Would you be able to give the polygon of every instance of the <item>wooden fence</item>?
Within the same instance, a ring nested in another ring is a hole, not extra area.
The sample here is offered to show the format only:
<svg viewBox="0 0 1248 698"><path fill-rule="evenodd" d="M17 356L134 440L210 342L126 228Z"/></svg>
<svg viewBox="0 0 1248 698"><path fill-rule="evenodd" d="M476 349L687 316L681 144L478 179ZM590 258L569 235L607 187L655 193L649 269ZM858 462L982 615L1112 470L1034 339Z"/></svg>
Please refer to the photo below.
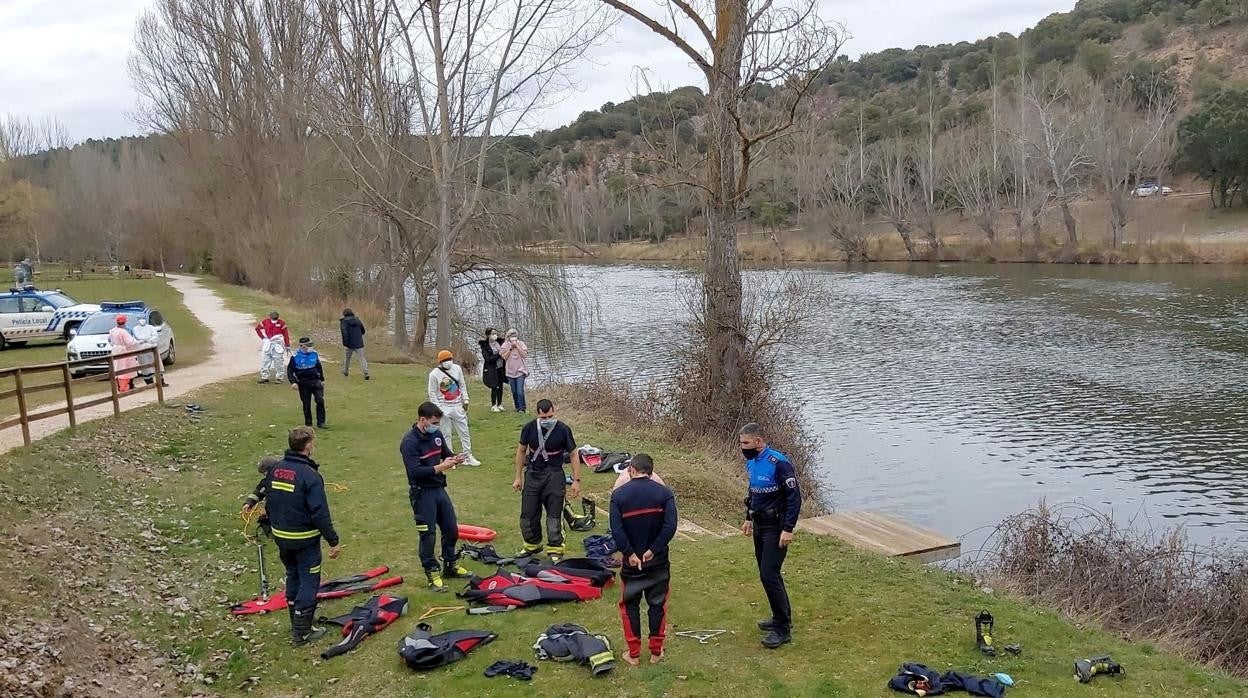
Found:
<svg viewBox="0 0 1248 698"><path fill-rule="evenodd" d="M77 411L112 402L115 416L121 413L120 401L128 396L155 389L159 404L164 404L164 386L163 369L158 347L153 346L115 355L111 354L72 361L0 369L0 386L5 379L13 379L13 388L0 392L0 400L17 397L18 415L0 422L0 431L20 425L26 446L31 445L30 423L67 414L70 427L77 425ZM65 404L38 412L30 412L27 395L53 390L63 391ZM73 386L99 381L102 375L107 375L110 386L110 393L102 397L94 397L80 402L75 400ZM143 355L151 356L154 382L150 385L133 386L123 393L119 387L117 378L129 378L133 384L137 379L139 372L147 367L141 364ZM74 371L107 364L107 372L78 378L73 377ZM140 365L127 369L117 370L116 360L129 357L140 358ZM26 378L44 374L54 374L54 381L29 385Z"/></svg>

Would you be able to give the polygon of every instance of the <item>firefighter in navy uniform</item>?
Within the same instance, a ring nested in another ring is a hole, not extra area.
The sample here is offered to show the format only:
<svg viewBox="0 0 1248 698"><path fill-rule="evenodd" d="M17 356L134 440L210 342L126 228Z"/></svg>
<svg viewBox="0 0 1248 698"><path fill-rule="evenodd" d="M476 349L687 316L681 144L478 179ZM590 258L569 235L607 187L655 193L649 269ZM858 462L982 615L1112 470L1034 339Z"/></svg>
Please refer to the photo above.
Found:
<svg viewBox="0 0 1248 698"><path fill-rule="evenodd" d="M458 538L458 524L453 504L446 491L446 473L465 461L467 456L453 454L439 427L444 414L439 406L427 401L418 407L418 420L401 441L400 452L409 483L409 496L419 537L419 556L431 589L440 592L448 591L443 577L469 577L470 571L458 564L456 549ZM435 556L435 542L438 530L441 534L442 567Z"/></svg>
<svg viewBox="0 0 1248 698"><path fill-rule="evenodd" d="M746 464L749 480L749 492L746 498L746 519L742 528L744 534L753 538L760 579L773 615L757 624L766 634L761 641L764 646L772 650L791 641L792 612L781 570L800 513L801 495L793 465L785 455L767 446L762 427L751 422L741 429L739 442Z"/></svg>
<svg viewBox="0 0 1248 698"><path fill-rule="evenodd" d="M311 428L297 427L289 432L287 450L281 462L273 466L265 480L266 508L273 536L286 570L286 594L291 623L292 644L299 646L318 639L325 633L322 629L313 627L320 579L322 557L320 544L322 537L330 546L328 553L331 560L339 556L339 538L333 526L322 477L317 463L311 459L316 439Z"/></svg>

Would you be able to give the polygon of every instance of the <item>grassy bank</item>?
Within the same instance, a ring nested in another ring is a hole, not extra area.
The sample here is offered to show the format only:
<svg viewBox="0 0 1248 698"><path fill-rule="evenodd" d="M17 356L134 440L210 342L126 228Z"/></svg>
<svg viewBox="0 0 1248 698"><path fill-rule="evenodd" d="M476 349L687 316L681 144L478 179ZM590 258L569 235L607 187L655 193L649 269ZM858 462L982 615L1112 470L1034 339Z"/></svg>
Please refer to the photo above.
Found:
<svg viewBox="0 0 1248 698"><path fill-rule="evenodd" d="M317 342L320 353L327 356L338 356L337 348L342 346L338 321L344 308L351 307L367 328L365 338L368 361L382 363L410 363L413 357L405 350L394 346L391 335L384 329L389 325L385 310L365 301L357 300L339 301L325 300L315 303L303 303L256 290L226 283L214 277L202 276L200 281L221 296L230 309L254 316L257 322L273 310L277 310L288 323L293 341L302 336L310 336Z"/></svg>
<svg viewBox="0 0 1248 698"><path fill-rule="evenodd" d="M0 660L0 693L16 692L12 678L31 665L55 688L68 677L87 687L92 679L132 695L187 693L196 690L231 695L254 689L264 695L585 695L698 695L744 693L784 696L886 696L885 682L903 660L982 673L1007 671L1033 695L1243 695L1244 684L1193 666L1148 644L1129 644L1010 598L989 594L941 571L859 553L831 540L799 535L786 569L799 619L795 644L773 653L760 648L753 622L766 614L748 540L738 537L679 540L673 546L674 582L670 613L673 630L725 628L731 631L706 645L672 636L666 662L637 670L621 666L605 679L591 680L583 667L543 664L531 688L507 679L484 679L480 672L496 658L531 659L534 637L551 622L579 622L621 644L615 587L600 601L579 605L554 605L493 616L444 615L431 621L435 629L474 627L497 631L500 639L460 663L423 675L406 670L395 655L395 643L416 621L406 618L347 657L320 663L315 650L288 647L284 616L231 619L224 607L255 594L254 552L239 535L238 499L254 485L256 458L282 449L286 428L300 420L294 391L243 379L201 391L194 399L209 410L201 417L153 407L81 429L0 458L0 576L0 613L8 619L3 654L20 658L14 670ZM344 555L325 564L325 574L336 577L386 563L409 580L393 591L408 597L414 614L455 600L423 588L398 444L422 395L425 373L415 366L381 365L369 383L328 371L329 430L321 434L316 455L328 480L349 488L329 493ZM499 530L504 552L517 546L518 497L511 491L511 462L520 416L488 412L476 392L473 419L476 452L486 465L448 474L461 520ZM712 518L735 522L737 511L697 492L709 465L705 458L626 435L587 414L565 414L583 443L655 454L659 470L674 487L685 515L706 524ZM975 652L971 618L983 606L995 612L1000 639L1026 646L1021 658L986 659ZM1076 657L1108 652L1129 669L1128 680L1101 679L1091 688L1072 683L1069 666ZM611 476L586 474L586 491L605 502ZM359 597L323 605L329 614L346 613ZM279 567L271 555L269 575L280 580ZM574 548L584 534L571 533Z"/></svg>
<svg viewBox="0 0 1248 698"><path fill-rule="evenodd" d="M1065 246L1066 233L1055 211L1045 218L1038 241L1029 236L1020 243L1011 220L1004 216L997 223L997 244L989 244L971 219L952 213L941 215L938 226L942 240L940 261L1027 263L1139 264L1248 263L1248 209L1209 210L1207 197L1193 196L1135 201L1123 241L1115 248L1107 236L1108 214L1105 202L1081 202L1074 207L1081 242L1074 251ZM809 263L846 261L844 253L813 216L810 221L795 228L775 231L751 230L738 236L742 258L753 263ZM658 243L635 242L542 248L541 254L560 254L567 258L607 261L697 261L704 258L705 244L700 236L673 238ZM908 261L906 250L892 226L880 220L869 224L866 249L871 262ZM914 238L924 251L921 231L915 231Z"/></svg>

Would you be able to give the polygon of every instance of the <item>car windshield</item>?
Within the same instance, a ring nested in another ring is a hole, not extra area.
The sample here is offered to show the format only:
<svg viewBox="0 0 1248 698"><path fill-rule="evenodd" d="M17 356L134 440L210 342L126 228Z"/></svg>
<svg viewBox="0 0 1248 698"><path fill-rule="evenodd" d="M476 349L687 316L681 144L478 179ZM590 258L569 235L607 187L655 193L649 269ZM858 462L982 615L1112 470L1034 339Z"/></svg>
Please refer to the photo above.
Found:
<svg viewBox="0 0 1248 698"><path fill-rule="evenodd" d="M116 324L116 313L110 312L101 312L92 315L84 321L78 329L78 335L94 335L107 334ZM139 312L126 312L127 325L132 326L144 315Z"/></svg>
<svg viewBox="0 0 1248 698"><path fill-rule="evenodd" d="M52 292L43 294L43 299L46 304L58 309L75 305L79 305L77 301L59 292Z"/></svg>

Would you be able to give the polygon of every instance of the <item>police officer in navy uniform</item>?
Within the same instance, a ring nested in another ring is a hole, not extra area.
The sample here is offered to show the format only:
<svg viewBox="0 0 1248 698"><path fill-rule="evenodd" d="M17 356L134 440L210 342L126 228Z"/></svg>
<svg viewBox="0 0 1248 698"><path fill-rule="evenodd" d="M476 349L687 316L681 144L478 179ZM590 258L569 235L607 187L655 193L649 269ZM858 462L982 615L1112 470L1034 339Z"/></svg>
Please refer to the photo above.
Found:
<svg viewBox="0 0 1248 698"><path fill-rule="evenodd" d="M739 442L746 464L749 480L749 492L746 498L746 518L742 528L743 535L752 536L761 581L771 609L772 617L758 622L758 627L766 633L762 640L764 646L772 650L791 641L792 611L781 570L800 513L801 495L793 465L785 455L767 446L762 427L755 423L749 423L740 430Z"/></svg>
<svg viewBox="0 0 1248 698"><path fill-rule="evenodd" d="M418 420L401 441L400 452L409 482L409 496L419 536L419 556L431 589L438 592L448 591L443 577L466 577L471 573L459 564L455 548L458 538L458 524L453 504L446 490L447 479L445 473L465 461L466 456L453 454L439 427L444 413L439 406L426 401L418 407ZM441 532L442 567L434 554L437 530Z"/></svg>
<svg viewBox="0 0 1248 698"><path fill-rule="evenodd" d="M316 424L319 429L327 429L324 395L324 371L318 355L313 348L313 341L307 337L300 337L298 350L292 354L287 367L287 377L292 387L298 390L302 405L305 426L312 426L312 417L311 404L314 398L316 406Z"/></svg>
<svg viewBox="0 0 1248 698"><path fill-rule="evenodd" d="M286 572L286 595L291 624L292 643L297 646L317 640L325 631L312 625L316 610L322 558L320 545L322 538L330 545L328 556L332 559L339 556L339 537L333 525L319 466L311 457L316 441L311 427L296 427L288 433L288 449L281 461L270 469L263 484L270 528Z"/></svg>

